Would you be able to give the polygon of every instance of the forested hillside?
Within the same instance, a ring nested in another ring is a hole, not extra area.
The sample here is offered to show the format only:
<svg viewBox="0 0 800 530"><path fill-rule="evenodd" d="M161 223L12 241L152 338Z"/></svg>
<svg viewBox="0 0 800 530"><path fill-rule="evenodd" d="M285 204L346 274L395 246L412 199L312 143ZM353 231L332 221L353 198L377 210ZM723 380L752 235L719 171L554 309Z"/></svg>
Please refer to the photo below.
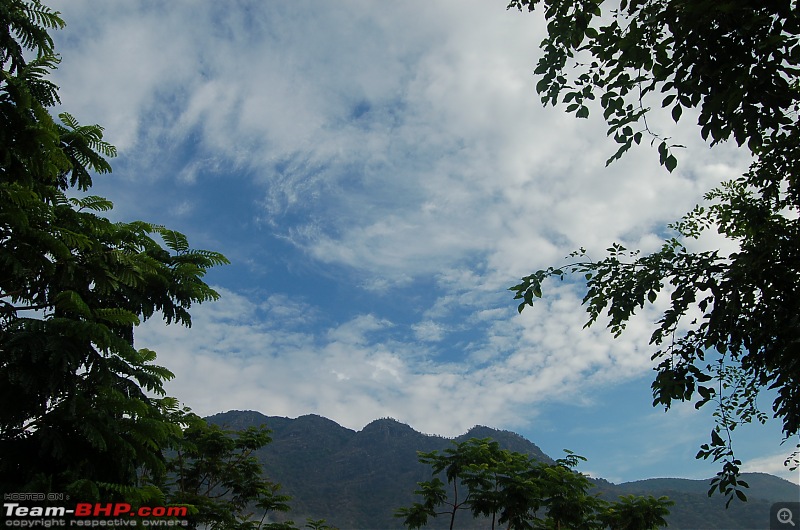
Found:
<svg viewBox="0 0 800 530"><path fill-rule="evenodd" d="M211 416L209 421L235 430L264 424L272 430L273 441L260 451L259 457L269 478L283 485L283 490L293 497L291 517L297 522L307 517L325 520L343 530L402 528L401 521L393 516L395 509L413 503L418 482L430 479L429 468L417 462L417 451L442 450L452 445L453 439L419 433L409 426L389 418L375 420L359 431L348 429L326 418L314 415L303 416L293 419L266 416L254 411L232 411ZM726 511L724 497L707 497L708 481L667 478L616 484L600 479L595 480L597 493L612 499L629 494L661 496L666 495L676 502L668 519L671 528L715 529L763 528L768 526L770 503L800 500L800 487L780 478L764 474L747 474L744 479L751 484L748 503L734 503ZM493 438L505 449L528 454L549 462L553 460L533 443L515 433L477 426L454 440L461 441L471 438ZM482 528L480 521L468 526L463 518L457 528ZM429 528L447 528L447 522L443 519L430 524Z"/></svg>

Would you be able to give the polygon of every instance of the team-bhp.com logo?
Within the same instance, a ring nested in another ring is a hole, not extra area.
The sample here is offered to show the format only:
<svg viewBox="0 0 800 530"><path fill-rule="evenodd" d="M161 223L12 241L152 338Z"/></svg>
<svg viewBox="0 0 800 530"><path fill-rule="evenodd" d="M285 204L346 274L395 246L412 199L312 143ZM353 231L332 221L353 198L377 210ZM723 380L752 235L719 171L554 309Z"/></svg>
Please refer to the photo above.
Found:
<svg viewBox="0 0 800 530"><path fill-rule="evenodd" d="M4 502L5 527L33 528L70 527L105 527L146 526L166 527L179 526L189 526L185 518L188 514L187 506L148 506L134 507L126 503L78 503L72 508L60 506L23 505L16 502Z"/></svg>

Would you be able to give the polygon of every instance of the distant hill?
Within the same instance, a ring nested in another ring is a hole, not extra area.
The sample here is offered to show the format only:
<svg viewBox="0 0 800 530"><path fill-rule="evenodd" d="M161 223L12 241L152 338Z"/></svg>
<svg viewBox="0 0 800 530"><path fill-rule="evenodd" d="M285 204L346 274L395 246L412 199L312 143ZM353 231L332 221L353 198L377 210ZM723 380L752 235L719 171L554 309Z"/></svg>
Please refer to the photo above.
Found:
<svg viewBox="0 0 800 530"><path fill-rule="evenodd" d="M400 521L392 516L396 508L409 505L416 500L413 493L418 482L430 479L430 470L417 462L417 451L443 450L451 446L453 439L419 433L407 425L390 418L375 420L359 431L348 429L324 417L309 414L295 419L268 416L252 411L230 411L206 418L211 422L235 430L264 425L272 431L272 442L258 453L268 478L283 485L283 491L292 497L292 511L288 517L299 523L307 517L322 518L343 530L379 530L402 529ZM611 498L629 494L668 496L676 502L669 519L670 528L713 529L768 528L770 504L780 501L800 501L800 486L768 474L744 474L750 485L747 503L734 503L726 511L722 497L707 497L708 481L669 478L644 480L616 485L602 479L595 480L598 493ZM459 442L471 438L492 438L505 449L523 453L548 462L554 461L534 444L516 433L479 426L454 439ZM457 527L464 529L486 527L477 522L469 526L464 518ZM439 520L428 526L433 529L445 528L445 520Z"/></svg>

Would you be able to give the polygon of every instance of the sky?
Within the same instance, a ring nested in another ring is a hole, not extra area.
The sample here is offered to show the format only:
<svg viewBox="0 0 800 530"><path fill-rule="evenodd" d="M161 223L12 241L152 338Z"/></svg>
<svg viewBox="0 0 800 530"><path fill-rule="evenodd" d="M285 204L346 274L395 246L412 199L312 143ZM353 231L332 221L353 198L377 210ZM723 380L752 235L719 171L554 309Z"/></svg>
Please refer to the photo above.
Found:
<svg viewBox="0 0 800 530"><path fill-rule="evenodd" d="M616 482L656 477L710 478L719 466L694 459L700 444L708 442L712 411L684 404L667 411L651 407L652 348L647 344L664 297L638 315L617 340L600 323L586 330L580 281L548 282L543 299L520 315L508 287L537 269L566 264L564 256L582 246L597 260L613 242L646 251L658 249L669 224L691 209L718 182L741 175L749 159L733 146L706 147L688 113L679 124L653 116L659 131L682 144L678 168L671 175L659 166L657 149L644 144L607 168L604 161L617 150L598 111L581 120L539 102L533 72L544 27L540 15L507 11L503 1L312 2L172 0L168 2L72 0L51 2L68 24L54 35L62 61L52 78L60 87L62 106L84 124L99 123L119 152L110 175L97 176L91 192L114 200L113 220L148 220L186 233L193 247L223 252L233 263L210 271L205 279L222 295L218 301L192 307L192 328L167 327L154 317L136 331L136 346L156 349L159 363L175 373L166 390L202 416L235 409L289 417L318 413L356 431L376 418L391 417L426 433L455 437L477 424L518 432L557 458L565 447L589 459L580 470ZM769 472L800 483L800 477L781 465L794 444L783 444L777 421L736 430L736 450L747 471ZM695 245L725 246L711 237Z"/></svg>

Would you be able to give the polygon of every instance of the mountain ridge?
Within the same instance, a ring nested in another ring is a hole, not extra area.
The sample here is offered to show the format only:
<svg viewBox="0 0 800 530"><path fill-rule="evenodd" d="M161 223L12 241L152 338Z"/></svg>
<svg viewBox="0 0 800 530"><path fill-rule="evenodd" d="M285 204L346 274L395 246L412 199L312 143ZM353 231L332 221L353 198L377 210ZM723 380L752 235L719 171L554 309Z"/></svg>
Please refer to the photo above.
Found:
<svg viewBox="0 0 800 530"><path fill-rule="evenodd" d="M365 529L402 529L402 523L392 515L395 509L413 503L418 482L430 479L430 469L417 461L417 453L444 449L473 437L494 439L505 449L523 453L548 462L554 461L534 443L516 433L479 425L454 438L424 434L393 418L382 418L371 421L358 431L342 426L330 419L314 414L303 415L293 419L279 416L268 416L256 411L227 411L207 417L207 421L233 430L262 425L271 430L272 442L257 453L266 475L283 486L283 491L293 497L290 518L298 522L308 517L325 520L343 530ZM770 504L780 501L800 501L800 486L768 474L757 473L742 475L751 484L748 503L735 503L726 511L721 496L707 497L709 479L654 478L616 484L601 478L593 478L597 494L612 499L628 494L661 496L666 495L676 502L668 519L671 528L714 529L768 528ZM482 528L481 521L468 521L464 517L457 528ZM426 528L444 528L445 521L434 519Z"/></svg>

